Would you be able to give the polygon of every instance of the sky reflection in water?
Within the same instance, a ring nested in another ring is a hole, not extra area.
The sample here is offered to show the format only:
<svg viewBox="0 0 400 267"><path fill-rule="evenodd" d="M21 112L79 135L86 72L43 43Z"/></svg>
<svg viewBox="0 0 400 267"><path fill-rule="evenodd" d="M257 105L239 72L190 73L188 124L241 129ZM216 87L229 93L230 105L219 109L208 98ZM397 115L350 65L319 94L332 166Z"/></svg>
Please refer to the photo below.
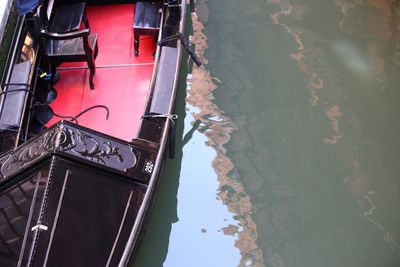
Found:
<svg viewBox="0 0 400 267"><path fill-rule="evenodd" d="M205 144L209 141L203 134L197 131L182 150L184 154L180 176L180 181L178 193L178 215L179 221L172 225L168 256L163 266L236 266L239 261L240 255L234 245L235 235L223 235L223 228L231 224L236 226L237 222L232 218L233 216L217 196L218 182L217 176L211 164L216 156L215 150ZM192 123L195 119L190 115L186 117L185 129L190 129Z"/></svg>

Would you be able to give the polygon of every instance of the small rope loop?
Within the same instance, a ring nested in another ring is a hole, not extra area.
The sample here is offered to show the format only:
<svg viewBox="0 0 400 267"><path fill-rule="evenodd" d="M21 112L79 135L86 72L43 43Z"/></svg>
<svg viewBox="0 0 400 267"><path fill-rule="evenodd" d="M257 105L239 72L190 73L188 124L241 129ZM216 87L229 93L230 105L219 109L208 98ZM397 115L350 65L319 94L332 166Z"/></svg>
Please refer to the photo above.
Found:
<svg viewBox="0 0 400 267"><path fill-rule="evenodd" d="M172 122L176 121L178 119L178 115L176 114L146 114L148 115L144 115L143 118L166 118L170 120Z"/></svg>

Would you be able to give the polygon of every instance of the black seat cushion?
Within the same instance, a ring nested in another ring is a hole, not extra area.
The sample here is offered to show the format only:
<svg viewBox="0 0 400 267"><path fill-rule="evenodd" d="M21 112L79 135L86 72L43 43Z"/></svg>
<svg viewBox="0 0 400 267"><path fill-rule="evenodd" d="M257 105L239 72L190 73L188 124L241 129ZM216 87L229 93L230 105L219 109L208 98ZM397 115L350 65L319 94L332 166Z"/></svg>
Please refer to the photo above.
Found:
<svg viewBox="0 0 400 267"><path fill-rule="evenodd" d="M157 74L153 96L150 109L150 113L165 114L169 112L169 107L171 100L174 87L175 73L178 55L178 49L176 48L164 46L161 51L160 61L159 66L159 70Z"/></svg>
<svg viewBox="0 0 400 267"><path fill-rule="evenodd" d="M162 3L158 2L141 2L141 1L136 3L135 10L134 24L134 28L147 28L158 29L160 21L159 20L159 10L161 7Z"/></svg>
<svg viewBox="0 0 400 267"><path fill-rule="evenodd" d="M3 104L0 117L0 129L14 129L19 128L22 118L23 111L25 106L25 99L27 92L25 91L16 91L18 92L9 93L5 94L5 98ZM17 84L21 83L24 84L28 83L31 67L30 61L26 61L15 65L10 79L10 84L16 83ZM12 91L18 89L27 89L27 86L15 85L10 85L3 89L6 91Z"/></svg>
<svg viewBox="0 0 400 267"><path fill-rule="evenodd" d="M85 50L84 50L82 37L78 38L63 40L48 40L47 50L46 52L48 57L69 56L71 57L76 56L85 56ZM92 50L94 50L97 40L97 33L91 33L89 36L89 44Z"/></svg>

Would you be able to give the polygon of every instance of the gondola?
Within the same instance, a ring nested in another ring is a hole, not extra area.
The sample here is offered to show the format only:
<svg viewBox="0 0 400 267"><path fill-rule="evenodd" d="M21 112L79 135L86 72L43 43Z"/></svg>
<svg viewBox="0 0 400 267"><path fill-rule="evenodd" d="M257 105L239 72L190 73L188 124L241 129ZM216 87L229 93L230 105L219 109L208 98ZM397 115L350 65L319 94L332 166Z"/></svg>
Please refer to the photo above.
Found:
<svg viewBox="0 0 400 267"><path fill-rule="evenodd" d="M0 266L126 266L132 262L153 201L166 157L174 157L174 131L177 119L174 110L183 47L189 52L197 64L201 64L191 50L183 35L186 5L184 1L170 0L150 2L146 1L120 1L104 0L92 1L31 0L8 4L8 13L15 16L8 30L10 43L1 82L0 109ZM7 33L3 26L2 34L4 39Z"/></svg>

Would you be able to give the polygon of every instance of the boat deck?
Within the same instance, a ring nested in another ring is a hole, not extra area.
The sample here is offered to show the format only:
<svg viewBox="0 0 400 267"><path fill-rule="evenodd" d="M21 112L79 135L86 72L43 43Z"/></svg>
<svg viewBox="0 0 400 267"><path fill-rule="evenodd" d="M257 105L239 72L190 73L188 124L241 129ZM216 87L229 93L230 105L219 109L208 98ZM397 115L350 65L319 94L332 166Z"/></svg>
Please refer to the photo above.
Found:
<svg viewBox="0 0 400 267"><path fill-rule="evenodd" d="M88 79L89 71L86 67L86 62L62 64L59 68L61 79L55 86L58 96L51 106L56 114L70 116L74 116L85 109L95 105L106 105L110 110L109 120L105 119L105 109L94 109L87 112L78 119L79 124L128 141L136 136L140 121L140 117L143 113L154 63L153 54L156 48L155 46L154 37L142 37L140 44L140 55L135 58L133 44L133 28L134 4L124 4L122 5L98 6L88 6L88 14L91 31L98 33L99 52L96 61L96 73L94 78L95 90L90 90ZM49 126L62 119L54 116L47 125Z"/></svg>

